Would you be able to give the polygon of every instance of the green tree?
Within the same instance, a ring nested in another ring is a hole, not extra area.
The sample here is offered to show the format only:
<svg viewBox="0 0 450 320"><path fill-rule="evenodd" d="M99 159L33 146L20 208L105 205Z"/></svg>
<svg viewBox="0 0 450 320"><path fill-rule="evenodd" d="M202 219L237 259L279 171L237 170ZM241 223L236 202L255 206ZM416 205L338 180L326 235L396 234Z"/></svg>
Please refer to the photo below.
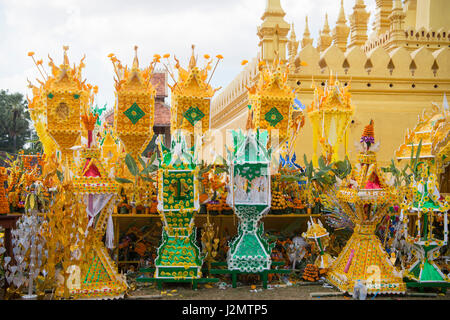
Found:
<svg viewBox="0 0 450 320"><path fill-rule="evenodd" d="M0 90L0 150L15 153L19 150L22 149L26 142L30 139L32 130L30 123L30 116L27 110L27 103L22 94L18 93L10 93L6 90Z"/></svg>
<svg viewBox="0 0 450 320"><path fill-rule="evenodd" d="M43 152L44 152L42 143L39 138L36 131L33 127L31 134L31 139L27 141L28 145L27 144L27 148L24 149L24 153L28 155L34 155L38 153L43 154Z"/></svg>

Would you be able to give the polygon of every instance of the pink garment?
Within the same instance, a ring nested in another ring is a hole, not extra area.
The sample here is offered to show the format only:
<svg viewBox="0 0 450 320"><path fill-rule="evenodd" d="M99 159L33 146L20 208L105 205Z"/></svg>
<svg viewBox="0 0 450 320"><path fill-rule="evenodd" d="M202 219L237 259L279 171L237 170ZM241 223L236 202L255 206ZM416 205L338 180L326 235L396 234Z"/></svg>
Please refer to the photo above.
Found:
<svg viewBox="0 0 450 320"><path fill-rule="evenodd" d="M365 189L381 189L380 183L379 179L377 175L373 175L374 177L373 181L368 181L366 184Z"/></svg>
<svg viewBox="0 0 450 320"><path fill-rule="evenodd" d="M88 170L85 172L84 176L89 177L101 177L101 175L98 169L95 165L96 164L91 163ZM92 159L88 158L83 169L83 171L87 169L86 168Z"/></svg>

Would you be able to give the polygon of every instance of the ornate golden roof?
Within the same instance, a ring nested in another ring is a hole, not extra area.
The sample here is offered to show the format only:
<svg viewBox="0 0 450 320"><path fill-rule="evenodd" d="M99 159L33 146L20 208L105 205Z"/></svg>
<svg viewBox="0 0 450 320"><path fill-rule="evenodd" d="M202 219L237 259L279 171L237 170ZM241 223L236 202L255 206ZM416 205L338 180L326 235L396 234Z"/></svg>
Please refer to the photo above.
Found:
<svg viewBox="0 0 450 320"><path fill-rule="evenodd" d="M325 228L323 226L320 220L316 219L318 220L310 219L312 220L307 222L308 226L307 232L302 234L303 238L315 239L320 238L326 236L330 235L329 234Z"/></svg>
<svg viewBox="0 0 450 320"><path fill-rule="evenodd" d="M316 86L313 82L314 94L314 98L312 103L307 109L308 113L321 110L332 110L342 112L347 112L354 113L354 107L351 102L350 85L342 86L339 81L333 78L332 74L330 74L330 79L325 85L323 90Z"/></svg>
<svg viewBox="0 0 450 320"><path fill-rule="evenodd" d="M59 66L55 64L53 59L48 55L49 61L48 65L52 68L50 76L42 67L42 60L34 60L34 52L29 52L28 55L32 58L36 65L44 80L44 81L37 80L40 85L39 87L34 86L30 81L28 87L32 89L33 95L32 100L28 99L29 105L29 109L42 110L44 107L45 92L72 91L81 91L81 101L89 105L93 100L95 95L98 91L98 87L87 83L85 78L83 81L82 72L85 66L84 62L85 56L81 59L79 64L71 66L67 54L69 49L68 45L63 47L64 53L63 63Z"/></svg>
<svg viewBox="0 0 450 320"><path fill-rule="evenodd" d="M444 97L444 102L440 108L436 103L432 103L432 109L428 110L424 109L421 115L419 115L418 122L412 130L408 129L406 133L404 143L396 150L395 155L398 160L410 158L412 145L416 151L421 139L422 141L422 147L420 155L420 158L434 158L441 153L441 149L448 145L450 141L450 113L446 97Z"/></svg>
<svg viewBox="0 0 450 320"><path fill-rule="evenodd" d="M211 98L218 89L213 89L207 81L208 79L209 71L211 68L212 59L209 60L204 68L199 68L197 65L197 59L194 53L194 44L192 47L192 53L187 70L182 67L181 66L178 60L175 56L174 58L176 62L175 67L178 71L178 79L174 86L171 88L174 95L185 96L192 96L204 98ZM205 58L209 59L209 55L205 55Z"/></svg>
<svg viewBox="0 0 450 320"><path fill-rule="evenodd" d="M259 96L262 98L275 98L283 100L291 100L295 98L295 93L289 86L287 82L288 79L289 67L284 65L282 61L275 59L271 67L266 66L264 62L260 62L259 69L260 69L258 81L251 87L247 87L250 96Z"/></svg>
<svg viewBox="0 0 450 320"><path fill-rule="evenodd" d="M141 69L139 63L137 52L138 47L135 45L135 55L132 66L130 67L122 65L121 61L112 53L108 55L112 62L114 67L115 75L115 88L117 92L124 90L136 91L145 90L146 92L150 91L154 95L156 95L156 91L153 86L151 82L155 65L159 60L160 57L156 54L152 62L148 67Z"/></svg>

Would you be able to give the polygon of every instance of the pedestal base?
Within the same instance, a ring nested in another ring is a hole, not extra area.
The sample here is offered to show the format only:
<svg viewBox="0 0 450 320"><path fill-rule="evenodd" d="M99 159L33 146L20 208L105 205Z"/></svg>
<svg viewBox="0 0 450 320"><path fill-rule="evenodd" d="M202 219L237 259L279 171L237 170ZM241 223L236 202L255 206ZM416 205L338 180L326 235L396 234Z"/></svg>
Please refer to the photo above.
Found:
<svg viewBox="0 0 450 320"><path fill-rule="evenodd" d="M420 283L450 283L447 278L433 260L433 253L439 250L440 246L434 243L426 244L422 243L415 243L416 248L420 251L419 259L411 266L407 275L405 276L415 282Z"/></svg>
<svg viewBox="0 0 450 320"><path fill-rule="evenodd" d="M196 231L194 227L194 229L189 237L180 237L170 236L163 230L163 242L158 249L158 256L154 263L156 268L154 276L155 278L166 279L197 279L202 277L201 268L203 261L200 257L200 251L195 243Z"/></svg>
<svg viewBox="0 0 450 320"><path fill-rule="evenodd" d="M237 237L231 246L227 260L228 268L230 270L235 270L243 272L261 272L265 270L269 270L271 267L271 263L270 252L267 251L257 234L249 233Z"/></svg>
<svg viewBox="0 0 450 320"><path fill-rule="evenodd" d="M79 286L77 289L71 289L69 292L70 297L77 299L87 300L93 299L97 300L122 298L127 290L127 285L125 279L117 273L117 269L103 245L104 244L98 244L94 249L94 253L87 272L83 277ZM64 287L60 286L56 292L56 296L62 298L64 295Z"/></svg>
<svg viewBox="0 0 450 320"><path fill-rule="evenodd" d="M406 291L406 286L402 279L401 275L392 264L379 239L374 233L375 226L369 225L364 226L356 225L354 233L347 243L339 256L332 265L330 270L327 275L327 280L343 292L353 293L355 283L360 280L366 285L368 294L404 294Z"/></svg>

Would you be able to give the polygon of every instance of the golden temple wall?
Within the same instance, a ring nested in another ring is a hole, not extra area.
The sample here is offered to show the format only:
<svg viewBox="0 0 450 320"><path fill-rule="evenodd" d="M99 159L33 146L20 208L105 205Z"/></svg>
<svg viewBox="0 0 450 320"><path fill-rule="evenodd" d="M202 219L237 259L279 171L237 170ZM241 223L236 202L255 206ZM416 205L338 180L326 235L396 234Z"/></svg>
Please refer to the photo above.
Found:
<svg viewBox="0 0 450 320"><path fill-rule="evenodd" d="M389 52L381 46L368 53L364 52L362 47L354 47L344 53L334 44L322 53L309 44L299 52L297 57L302 61L306 62L307 66L299 68L288 77L292 88L299 86L300 91L297 97L305 105L309 105L313 99L312 80L319 86L329 78L330 71L337 75L340 83L351 83L352 100L356 109L349 132L349 155L354 160L356 155L354 141L359 140L361 130L372 118L375 122L375 138L382 143L378 158L382 165L386 165L394 155L395 150L403 142L406 129L415 126L418 116L424 108L431 108L431 102L441 102L444 93L450 91L450 50L447 46L438 50L432 51L423 46L413 52L403 48L398 48ZM223 130L240 128L245 129L247 114L248 97L245 85L250 86L257 75L258 59L254 58L245 68L212 102L212 128ZM311 159L312 153L312 129L308 118L304 127L301 131L295 148L298 158L305 154Z"/></svg>

